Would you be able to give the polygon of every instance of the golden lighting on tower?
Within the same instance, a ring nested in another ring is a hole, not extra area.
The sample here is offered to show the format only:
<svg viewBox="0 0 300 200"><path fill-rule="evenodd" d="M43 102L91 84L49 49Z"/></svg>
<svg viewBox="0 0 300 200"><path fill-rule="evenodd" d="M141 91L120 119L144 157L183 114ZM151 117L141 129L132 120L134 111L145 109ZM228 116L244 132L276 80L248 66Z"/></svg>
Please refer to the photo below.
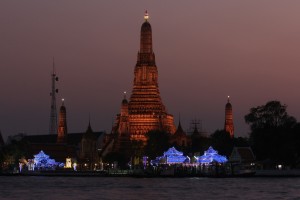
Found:
<svg viewBox="0 0 300 200"><path fill-rule="evenodd" d="M144 19L147 21L149 19L149 15L146 9L144 16Z"/></svg>

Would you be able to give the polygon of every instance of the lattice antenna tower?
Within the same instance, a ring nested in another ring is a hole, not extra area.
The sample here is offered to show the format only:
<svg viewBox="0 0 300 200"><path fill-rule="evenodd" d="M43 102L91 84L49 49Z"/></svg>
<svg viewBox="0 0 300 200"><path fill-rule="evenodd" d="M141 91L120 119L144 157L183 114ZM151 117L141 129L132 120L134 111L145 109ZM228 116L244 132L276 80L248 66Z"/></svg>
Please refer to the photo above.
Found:
<svg viewBox="0 0 300 200"><path fill-rule="evenodd" d="M49 130L49 134L57 134L57 117L56 100L56 93L58 93L58 89L56 88L56 84L54 84L58 81L58 77L56 75L55 67L54 56L53 59L53 71L51 75L51 79L52 85L50 96L51 96L51 104L50 119Z"/></svg>
<svg viewBox="0 0 300 200"><path fill-rule="evenodd" d="M197 119L193 119L195 120L191 120L190 127L190 132L193 133L193 131L198 130L200 132L202 132L202 121Z"/></svg>

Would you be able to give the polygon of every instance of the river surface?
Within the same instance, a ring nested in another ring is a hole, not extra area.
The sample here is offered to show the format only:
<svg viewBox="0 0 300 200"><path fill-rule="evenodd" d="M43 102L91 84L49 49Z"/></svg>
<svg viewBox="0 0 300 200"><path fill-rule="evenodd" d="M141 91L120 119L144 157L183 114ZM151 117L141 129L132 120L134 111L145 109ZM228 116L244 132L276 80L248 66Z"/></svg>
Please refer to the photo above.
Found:
<svg viewBox="0 0 300 200"><path fill-rule="evenodd" d="M99 200L114 199L137 199L141 200L164 199L172 200L173 199L187 199L191 200L196 199L202 200L207 199L292 199L300 199L300 178L149 178L111 177L44 177L40 176L36 177L24 177L20 176L16 177L0 176L0 199L19 199L23 200L30 199L51 199L55 200L62 199L95 199Z"/></svg>

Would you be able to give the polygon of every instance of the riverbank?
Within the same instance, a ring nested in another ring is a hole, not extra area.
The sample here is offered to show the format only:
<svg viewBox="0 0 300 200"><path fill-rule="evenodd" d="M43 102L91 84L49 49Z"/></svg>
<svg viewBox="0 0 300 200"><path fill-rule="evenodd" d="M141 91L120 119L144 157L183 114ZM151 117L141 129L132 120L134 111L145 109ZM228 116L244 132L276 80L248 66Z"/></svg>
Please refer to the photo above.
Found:
<svg viewBox="0 0 300 200"><path fill-rule="evenodd" d="M106 171L38 171L32 172L10 173L11 172L4 173L0 173L1 176L47 176L70 177L127 177L148 178L152 178L157 177L161 178L168 177L208 177L224 178L237 177L300 177L300 170L256 170L255 172L236 175L224 174L220 175L206 174L188 174L180 173L182 174L166 173L156 174L152 173L142 170L110 170Z"/></svg>
<svg viewBox="0 0 300 200"><path fill-rule="evenodd" d="M291 169L289 170L256 170L255 176L258 177L300 177L300 170L298 169Z"/></svg>

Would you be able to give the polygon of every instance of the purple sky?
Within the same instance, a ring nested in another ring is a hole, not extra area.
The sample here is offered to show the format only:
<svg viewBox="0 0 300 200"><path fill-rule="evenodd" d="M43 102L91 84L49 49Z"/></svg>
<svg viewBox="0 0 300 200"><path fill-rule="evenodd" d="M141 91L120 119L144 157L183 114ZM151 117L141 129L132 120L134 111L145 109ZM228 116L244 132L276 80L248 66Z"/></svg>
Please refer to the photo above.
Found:
<svg viewBox="0 0 300 200"><path fill-rule="evenodd" d="M153 32L153 42L159 74L159 84L161 95L169 113L173 114L177 125L179 112L184 129L188 129L191 120L198 119L203 121L203 127L208 133L224 127L224 108L229 94L234 110L235 136L245 136L249 131L243 116L248 113L251 107L261 105L270 100L279 100L288 106L288 113L299 120L300 116L299 76L300 72L300 1L265 0L188 1L170 0L153 2L140 0L125 1L71 0L54 0L50 1L30 0L1 0L0 5L0 69L1 73L0 86L1 95L0 102L0 128L4 137L21 132L32 134L48 134L50 109L50 76L52 65L52 57L54 55L58 74L60 78L58 87L60 91L58 99L65 98L69 132L79 132L87 130L89 112L92 126L95 131L103 130L110 131L112 120L119 111L124 90L130 94L133 82L133 72L139 47L139 39L144 10L148 9Z"/></svg>

